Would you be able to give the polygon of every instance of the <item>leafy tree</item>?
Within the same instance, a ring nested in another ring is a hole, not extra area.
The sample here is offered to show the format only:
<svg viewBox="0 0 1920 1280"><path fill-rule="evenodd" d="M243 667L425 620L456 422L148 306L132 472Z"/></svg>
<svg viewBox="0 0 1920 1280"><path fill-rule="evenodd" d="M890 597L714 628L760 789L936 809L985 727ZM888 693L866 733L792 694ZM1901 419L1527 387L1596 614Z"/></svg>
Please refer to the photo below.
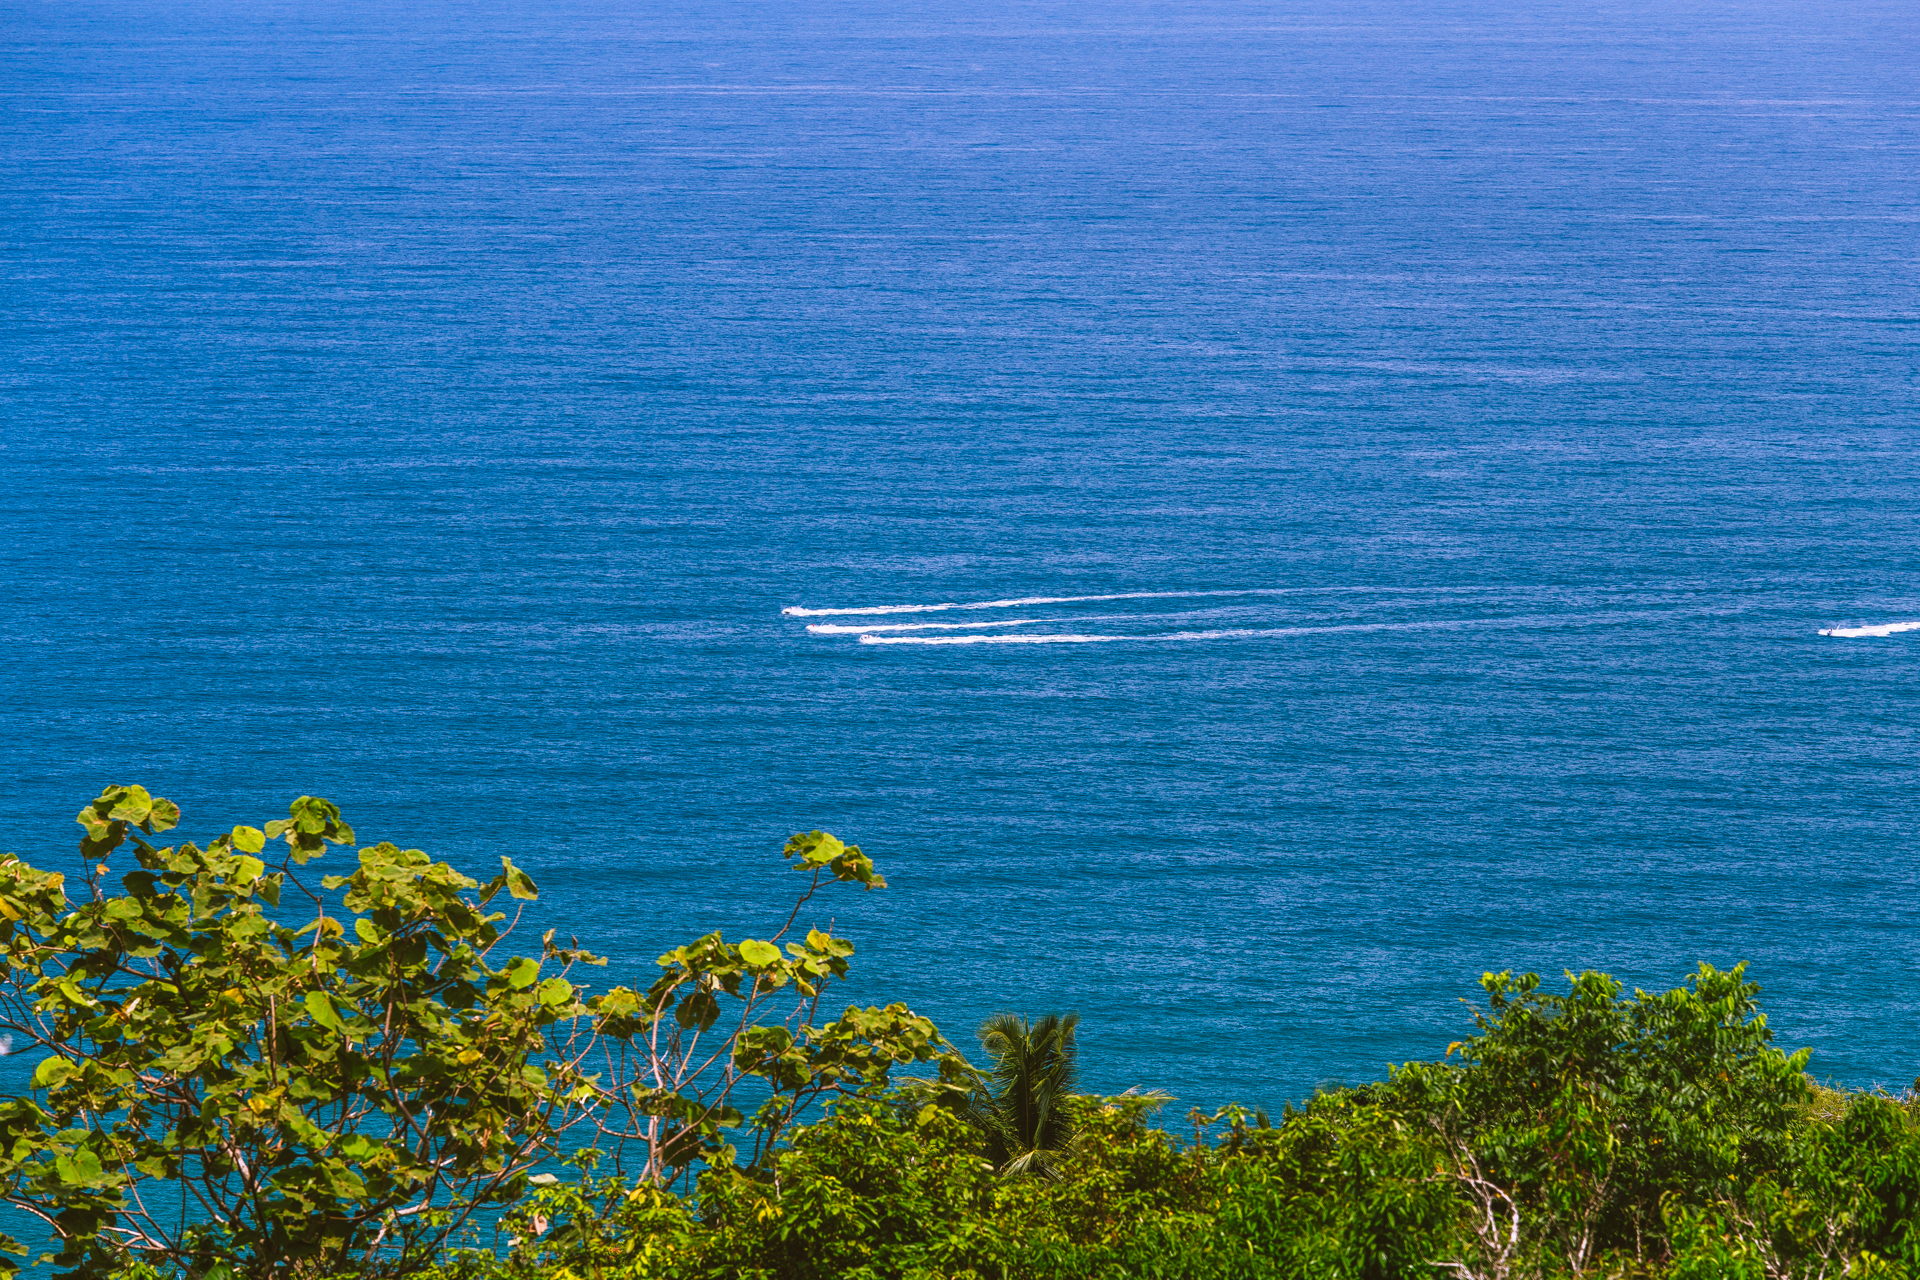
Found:
<svg viewBox="0 0 1920 1280"><path fill-rule="evenodd" d="M818 1098L883 1089L894 1065L953 1057L931 1023L899 1005L818 1016L826 987L846 972L853 944L816 929L780 948L812 894L827 883L885 884L862 853L819 831L790 840L785 856L811 878L797 905L772 940L703 938L660 957L661 977L645 993L619 987L591 996L574 986L577 967L605 962L545 935L536 956L507 954L505 944L535 884L508 859L485 885L416 850L383 843L359 849L356 870L310 883L301 869L330 845L352 845L356 836L329 801L303 796L264 828L237 826L206 844L156 847L151 838L179 823L179 808L137 786L111 786L81 811L84 897L70 903L62 875L0 857L0 1030L39 1055L29 1095L0 1101L0 1198L44 1222L70 1275L107 1276L137 1265L196 1276L411 1275L481 1214L524 1196L536 1168L569 1145L606 1148L616 1174L629 1147L642 1183L666 1183L700 1161L731 1166L737 1154L727 1134L746 1123L731 1101L745 1087L764 1099L752 1129L761 1161L785 1125ZM108 892L109 859L130 844L135 866ZM513 920L490 906L503 895L519 902Z"/></svg>
<svg viewBox="0 0 1920 1280"><path fill-rule="evenodd" d="M1729 1180L1779 1167L1787 1154L1790 1128L1806 1098L1806 1050L1790 1056L1776 1048L1742 965L1725 972L1704 963L1681 989L1622 998L1620 983L1600 973L1570 974L1567 996L1543 994L1538 975L1488 974L1483 980L1490 1006L1476 1017L1480 1033L1452 1047L1467 1066L1462 1072L1417 1067L1398 1080L1405 1102L1434 1112L1455 1149L1454 1167L1470 1188L1477 1182L1501 1188L1508 1208L1532 1215L1544 1240L1576 1275L1606 1250L1645 1258L1665 1252L1665 1213L1671 1200L1699 1205L1724 1192Z"/></svg>
<svg viewBox="0 0 1920 1280"><path fill-rule="evenodd" d="M134 1256L196 1273L293 1274L339 1266L416 1265L481 1207L513 1199L552 1144L582 1080L572 1062L545 1063L548 1029L583 1012L566 974L587 955L544 943L541 958L492 959L511 928L488 905L500 894L530 902L535 886L509 859L485 886L418 852L383 843L361 850L356 871L309 885L296 868L355 835L329 802L304 796L265 828L238 826L207 844L158 848L147 838L176 825L178 808L138 787L111 786L82 811L85 899L70 907L61 875L0 859L0 1027L45 1052L32 1075L36 1095L0 1103L0 1183L7 1201L44 1221L60 1246L58 1260L80 1275L107 1274ZM104 891L109 858L130 842L135 861L116 896ZM302 898L312 917L296 928L287 894ZM320 890L341 891L342 918Z"/></svg>
<svg viewBox="0 0 1920 1280"><path fill-rule="evenodd" d="M620 1173L629 1144L640 1145L639 1177L649 1183L688 1182L700 1161L732 1164L741 1154L727 1136L746 1122L734 1103L747 1081L766 1094L751 1122L749 1164L765 1161L787 1124L821 1098L863 1092L884 1085L894 1065L958 1059L931 1022L900 1005L848 1010L837 1020L820 1021L820 1003L830 982L846 975L854 944L817 929L786 943L807 904L825 884L847 881L871 890L887 884L860 849L819 831L792 837L784 855L810 879L782 926L772 937L729 944L716 932L660 956L661 976L644 993L618 987L588 1002L602 1036L610 1077L629 1086L600 1096L607 1109L599 1137Z"/></svg>

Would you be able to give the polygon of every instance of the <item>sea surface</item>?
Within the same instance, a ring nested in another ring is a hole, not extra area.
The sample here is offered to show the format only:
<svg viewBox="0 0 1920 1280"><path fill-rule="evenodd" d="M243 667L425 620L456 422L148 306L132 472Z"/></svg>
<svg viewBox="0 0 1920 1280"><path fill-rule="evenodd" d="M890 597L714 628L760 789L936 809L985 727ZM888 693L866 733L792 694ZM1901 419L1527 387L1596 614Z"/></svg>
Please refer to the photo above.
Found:
<svg viewBox="0 0 1920 1280"><path fill-rule="evenodd" d="M106 782L137 781L179 802L199 839L311 793L333 798L365 839L413 844L484 874L510 854L544 889L529 928L575 933L628 981L698 932L767 933L797 885L778 857L788 832L822 827L864 847L892 883L813 904L860 945L848 999L908 1001L964 1045L990 1012L1080 1011L1089 1087L1161 1086L1188 1103L1276 1103L1445 1051L1485 970L1598 968L1664 990L1700 963L1750 962L1778 1037L1832 1081L1902 1087L1920 1073L1920 628L1920 510L1920 9L1908 0L896 3L0 1L0 846L62 869L76 858L71 814Z"/></svg>

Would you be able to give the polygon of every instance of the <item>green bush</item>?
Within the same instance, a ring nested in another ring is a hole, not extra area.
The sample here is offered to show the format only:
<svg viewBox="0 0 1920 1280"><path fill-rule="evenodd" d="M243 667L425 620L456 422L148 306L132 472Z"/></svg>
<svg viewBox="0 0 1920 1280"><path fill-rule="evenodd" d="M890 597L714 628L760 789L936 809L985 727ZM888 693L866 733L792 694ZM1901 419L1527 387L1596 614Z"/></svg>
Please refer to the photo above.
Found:
<svg viewBox="0 0 1920 1280"><path fill-rule="evenodd" d="M1409 1068L1396 1081L1410 1110L1428 1112L1444 1135L1462 1177L1493 1182L1536 1227L1530 1245L1553 1252L1576 1275L1604 1254L1658 1257L1666 1252L1665 1215L1675 1207L1715 1204L1743 1178L1778 1170L1787 1157L1792 1123L1808 1099L1804 1052L1790 1056L1775 1048L1743 966L1726 973L1704 964L1684 988L1622 999L1620 983L1601 973L1570 975L1567 996L1543 995L1537 975L1486 975L1489 1008L1477 1017L1480 1033L1452 1047L1465 1065L1460 1069Z"/></svg>
<svg viewBox="0 0 1920 1280"><path fill-rule="evenodd" d="M1378 1084L1320 1094L1277 1118L1235 1107L1200 1115L1185 1143L1154 1123L1164 1094L1100 1098L1073 1093L1073 1018L995 1019L987 1072L968 1065L929 1022L897 1004L821 1016L823 993L848 970L852 943L798 923L814 892L831 884L885 885L864 854L820 832L794 837L784 855L806 878L793 914L771 937L729 943L715 933L665 953L647 990L576 986L596 956L542 939L535 956L510 953L512 919L491 904L533 899L534 883L508 860L487 884L391 843L362 848L351 873L308 883L304 863L355 836L329 802L302 797L284 820L170 848L150 842L180 815L139 787L111 787L82 811L82 892L14 857L0 860L0 1028L36 1054L30 1092L0 1102L0 1199L44 1221L67 1275L145 1280L407 1275L453 1280L1032 1280L1127 1276L1211 1280L1492 1280L1600 1276L1631 1280L1920 1280L1920 1129L1911 1100L1811 1088L1801 1055L1776 1049L1744 970L1701 967L1679 989L1629 995L1603 973L1569 974L1566 994L1545 993L1537 976L1488 975L1476 1030L1439 1061L1403 1065ZM129 844L136 865L108 892L109 858Z"/></svg>
<svg viewBox="0 0 1920 1280"><path fill-rule="evenodd" d="M618 1241L590 1260L530 1242L497 1263L517 1277L971 1277L1030 1280L1076 1277L1293 1277L1353 1280L1453 1277L1668 1277L1920 1276L1920 1137L1908 1106L1883 1096L1852 1095L1838 1111L1812 1108L1801 1057L1774 1049L1743 972L1702 968L1682 989L1627 997L1603 975L1573 975L1566 996L1544 995L1536 979L1491 976L1479 1030L1444 1062L1406 1065L1380 1084L1319 1095L1274 1123L1235 1107L1201 1118L1195 1142L1183 1144L1151 1124L1153 1098L1066 1098L1074 1140L1053 1177L995 1177L986 1137L917 1090L841 1106L757 1170L710 1169L682 1213L664 1220L644 1197L616 1206ZM644 1230L630 1205L655 1216Z"/></svg>

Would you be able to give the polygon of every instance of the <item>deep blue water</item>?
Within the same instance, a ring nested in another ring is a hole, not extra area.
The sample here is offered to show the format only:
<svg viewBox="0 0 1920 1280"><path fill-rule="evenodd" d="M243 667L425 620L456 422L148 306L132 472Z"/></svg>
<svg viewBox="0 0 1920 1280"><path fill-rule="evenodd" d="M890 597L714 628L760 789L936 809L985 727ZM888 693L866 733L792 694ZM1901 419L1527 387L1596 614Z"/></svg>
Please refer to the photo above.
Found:
<svg viewBox="0 0 1920 1280"><path fill-rule="evenodd" d="M55 863L73 857L70 815L106 781L139 780L183 804L188 835L270 818L303 791L335 798L358 828L482 869L507 852L542 881L541 923L579 932L631 975L698 930L765 931L787 832L825 826L873 852L893 887L826 906L861 944L855 997L906 999L960 1039L987 1012L1079 1009L1092 1084L1272 1103L1445 1048L1484 969L1603 967L1643 986L1672 986L1698 961L1751 961L1778 1033L1834 1080L1902 1085L1920 1072L1919 632L1847 639L1819 629L1920 620L1920 10L1902 0L1804 3L736 4L0 3L0 846ZM1109 636L1097 642L870 645L806 625L1010 624L874 634L896 639ZM1132 599L806 619L781 610L1103 595Z"/></svg>

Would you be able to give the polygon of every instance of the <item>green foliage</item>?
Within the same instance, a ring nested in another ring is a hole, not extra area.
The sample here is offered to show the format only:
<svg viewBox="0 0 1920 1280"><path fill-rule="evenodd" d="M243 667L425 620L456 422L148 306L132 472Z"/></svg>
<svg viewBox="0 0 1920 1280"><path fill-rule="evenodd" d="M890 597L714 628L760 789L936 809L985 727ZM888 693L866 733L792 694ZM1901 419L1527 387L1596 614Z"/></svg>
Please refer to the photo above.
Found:
<svg viewBox="0 0 1920 1280"><path fill-rule="evenodd" d="M1601 975L1572 976L1566 996L1544 995L1536 979L1491 976L1477 1032L1446 1062L1402 1066L1383 1084L1323 1094L1273 1120L1234 1106L1196 1120L1195 1140L1183 1145L1148 1122L1161 1098L1059 1096L1053 1106L1074 1134L1049 1178L996 1176L992 1134L949 1104L955 1088L924 1087L842 1105L754 1169L712 1170L675 1214L654 1198L621 1202L596 1254L525 1240L504 1259L469 1257L482 1275L694 1280L826 1276L1064 1280L1068 1277L1180 1277L1198 1280L1416 1280L1599 1276L1650 1278L1920 1277L1920 1134L1906 1105L1866 1094L1813 1106L1798 1057L1774 1050L1743 973L1702 968L1682 989L1628 997ZM548 1240L581 1238L554 1226Z"/></svg>
<svg viewBox="0 0 1920 1280"><path fill-rule="evenodd" d="M513 921L491 904L535 900L535 883L508 858L485 885L416 850L382 843L360 849L354 871L309 883L299 868L356 835L329 801L302 796L281 820L235 827L207 843L157 847L150 838L178 824L179 808L137 786L111 786L81 811L84 897L70 903L63 875L0 858L0 1028L38 1056L30 1094L0 1101L0 1198L44 1222L68 1275L305 1276L415 1274L482 1215L523 1199L538 1168L571 1144L608 1148L615 1180L635 1171L643 1188L686 1174L698 1159L723 1170L736 1158L728 1133L747 1125L731 1098L749 1084L765 1100L752 1124L757 1161L810 1102L883 1090L895 1065L955 1058L932 1024L899 1004L818 1017L824 990L846 972L852 944L815 928L779 947L823 884L885 885L868 857L823 832L795 836L785 854L809 882L779 933L730 945L716 933L662 955L653 987L588 993L577 986L577 967L605 962L546 936L533 956L505 952ZM108 860L128 845L135 865L110 893Z"/></svg>
<svg viewBox="0 0 1920 1280"><path fill-rule="evenodd" d="M978 1154L963 1123L933 1107L910 1116L875 1099L840 1105L830 1121L800 1131L766 1178L725 1170L708 1173L701 1185L701 1212L716 1227L700 1252L705 1274L828 1280L838 1277L945 1274L964 1269L981 1230L993 1183L992 1169Z"/></svg>
<svg viewBox="0 0 1920 1280"><path fill-rule="evenodd" d="M1243 1274L1239 1268L1258 1256L1223 1229L1218 1213L1232 1190L1214 1153L1201 1146L1182 1153L1168 1134L1147 1124L1161 1098L1132 1096L1107 1099L1074 1097L1063 1104L1078 1137L1055 1178L1005 1180L995 1200L997 1235L992 1253L982 1258L988 1274L1065 1280L1077 1276L1204 1276Z"/></svg>
<svg viewBox="0 0 1920 1280"><path fill-rule="evenodd" d="M1340 1122L1353 1108L1344 1100L1315 1105L1313 1124L1268 1132L1261 1141L1182 1148L1149 1122L1157 1098L1064 1098L1079 1136L1056 1179L998 1177L976 1128L944 1107L887 1105L867 1098L840 1104L824 1121L795 1130L794 1141L761 1170L715 1170L702 1177L697 1205L666 1213L657 1193L621 1199L611 1214L556 1187L515 1216L516 1230L546 1229L498 1258L477 1252L462 1256L448 1274L474 1280L619 1276L634 1280L905 1278L1270 1277L1430 1274L1418 1258L1456 1217L1449 1189L1432 1178L1405 1134L1387 1133L1383 1154L1374 1117L1356 1133ZM583 1219L600 1223L589 1236L576 1226Z"/></svg>
<svg viewBox="0 0 1920 1280"><path fill-rule="evenodd" d="M490 1249L451 1249L429 1274L437 1280L533 1280L537 1277L664 1276L687 1276L686 1261L697 1253L703 1230L688 1201L664 1189L597 1173L599 1153L590 1150L577 1153L566 1162L578 1172L571 1179L543 1173L532 1178L531 1194L501 1219L509 1247L503 1256Z"/></svg>
<svg viewBox="0 0 1920 1280"><path fill-rule="evenodd" d="M1744 972L1702 966L1680 989L1628 995L1605 974L1569 975L1566 995L1545 993L1537 976L1486 975L1487 1006L1444 1061L1402 1065L1380 1084L1321 1094L1275 1119L1237 1107L1194 1116L1190 1143L1152 1125L1164 1095L1078 1095L1074 1018L995 1018L981 1028L988 1069L966 1064L928 1020L897 1004L822 1014L825 993L848 973L853 944L801 921L816 892L829 885L885 886L861 851L819 831L794 837L784 856L804 879L793 910L767 938L703 937L664 953L646 990L578 986L594 955L542 938L536 954L513 954L507 905L535 900L534 882L508 859L486 884L392 843L360 848L353 871L308 883L300 868L355 835L328 801L302 796L283 819L165 848L151 839L179 823L178 808L138 787L111 786L81 811L82 889L11 856L0 862L0 1028L36 1054L28 1094L0 1101L0 1198L45 1222L68 1274L124 1280L423 1275L449 1280L1064 1280L1068 1277L1179 1277L1183 1280L1492 1280L1600 1276L1629 1280L1920 1279L1920 1129L1912 1100L1811 1088L1802 1055L1777 1050ZM110 859L133 861L110 893ZM501 1229L504 1249L467 1247Z"/></svg>
<svg viewBox="0 0 1920 1280"><path fill-rule="evenodd" d="M1809 1275L1920 1275L1920 1131L1906 1106L1883 1096L1864 1094L1852 1097L1838 1117L1815 1116L1792 1132L1782 1165L1699 1205L1676 1198L1669 1205L1669 1219L1677 1257L1674 1272L1677 1277Z"/></svg>
<svg viewBox="0 0 1920 1280"><path fill-rule="evenodd" d="M1032 1024L1017 1015L1005 1013L987 1019L978 1030L979 1041L993 1062L983 1078L961 1100L958 1112L979 1134L992 1165L1007 1177L1030 1174L1057 1179L1077 1131L1073 1111L1066 1104L1077 1088L1077 1014L1047 1014Z"/></svg>
<svg viewBox="0 0 1920 1280"><path fill-rule="evenodd" d="M353 917L351 930L294 868L354 835L327 801L302 796L283 820L234 828L207 844L157 847L147 838L176 824L178 808L138 787L111 787L80 813L87 898L70 907L59 875L0 859L1 1027L45 1051L33 1074L34 1095L0 1103L0 1180L8 1201L47 1222L60 1246L58 1260L79 1275L108 1274L134 1256L186 1270L265 1274L335 1266L415 1265L478 1207L514 1198L552 1138L554 1114L577 1081L543 1070L547 1028L580 1012L564 974L585 955L554 948L492 968L505 916L486 907L500 891L531 899L533 883L510 862L485 886L418 852L383 843L361 850L355 872L321 882ZM109 856L130 843L135 858L118 895L105 892ZM313 913L296 928L282 902L292 891Z"/></svg>
<svg viewBox="0 0 1920 1280"><path fill-rule="evenodd" d="M1605 1252L1655 1257L1665 1249L1665 1218L1675 1205L1704 1205L1724 1196L1730 1181L1779 1168L1786 1157L1792 1122L1807 1099L1804 1052L1790 1056L1776 1049L1742 966L1726 973L1704 964L1684 988L1622 999L1620 984L1602 973L1570 974L1567 996L1543 995L1537 975L1487 974L1488 1009L1476 1017L1479 1034L1453 1046L1467 1070L1416 1068L1401 1072L1395 1084L1408 1103L1434 1111L1458 1177L1494 1184L1536 1229L1536 1244L1555 1253L1575 1275Z"/></svg>
<svg viewBox="0 0 1920 1280"><path fill-rule="evenodd" d="M689 1183L698 1162L730 1166L741 1156L731 1137L745 1122L734 1100L748 1086L765 1094L751 1121L749 1165L765 1161L788 1124L824 1097L870 1094L885 1089L896 1066L959 1061L932 1023L900 1004L848 1010L838 1019L820 1022L820 1002L830 981L846 976L854 944L815 928L780 948L820 887L837 881L871 889L886 886L868 857L831 835L817 831L792 837L783 855L810 879L783 926L768 939L729 944L716 932L659 957L660 976L645 993L618 987L587 1002L619 1088L601 1090L598 1144L607 1149L616 1171L625 1170L628 1146L638 1144L642 1154L637 1174L644 1183Z"/></svg>

